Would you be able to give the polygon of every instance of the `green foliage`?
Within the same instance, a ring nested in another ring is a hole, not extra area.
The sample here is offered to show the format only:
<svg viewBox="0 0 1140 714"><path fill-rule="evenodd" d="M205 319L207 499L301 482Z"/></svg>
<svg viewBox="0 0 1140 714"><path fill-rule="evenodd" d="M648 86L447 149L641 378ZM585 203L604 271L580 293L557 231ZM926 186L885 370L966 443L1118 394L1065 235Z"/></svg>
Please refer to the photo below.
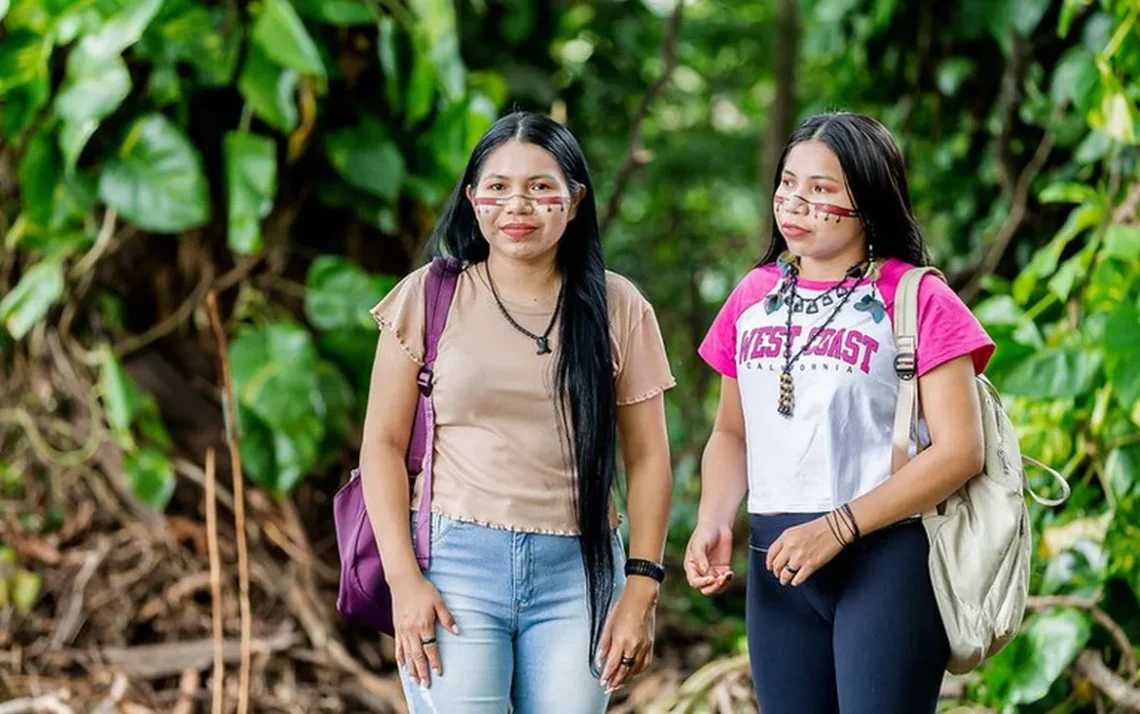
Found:
<svg viewBox="0 0 1140 714"><path fill-rule="evenodd" d="M20 281L0 302L0 319L14 338L19 339L24 337L36 324L40 322L48 311L62 296L64 288L63 268L59 261L50 260L36 264L24 274Z"/></svg>
<svg viewBox="0 0 1140 714"><path fill-rule="evenodd" d="M248 329L240 333L229 349L234 385L243 464L252 481L278 494L287 493L316 466L324 454L321 447L336 448L339 444L326 442L336 436L343 438L354 401L354 396L343 375L319 357L310 333L297 323L279 322L263 328Z"/></svg>
<svg viewBox="0 0 1140 714"><path fill-rule="evenodd" d="M1025 626L1023 632L988 664L987 683L991 690L988 703L1003 705L1031 704L1045 698L1068 666L1084 648L1091 635L1091 626L1088 616L1071 608L1032 617Z"/></svg>
<svg viewBox="0 0 1140 714"><path fill-rule="evenodd" d="M237 254L247 255L260 252L262 245L260 229L261 222L270 212L276 192L277 165L275 144L271 139L250 134L231 132L224 137L224 157L228 200L228 243L230 250Z"/></svg>
<svg viewBox="0 0 1140 714"><path fill-rule="evenodd" d="M160 114L152 114L140 118L129 129L116 156L109 158L100 178L99 195L108 207L116 209L124 218L149 231L173 233L200 226L210 219L210 206L207 185L199 157L192 144L176 126Z"/></svg>
<svg viewBox="0 0 1140 714"><path fill-rule="evenodd" d="M231 316L237 335L229 348L243 461L250 479L279 496L343 459L368 389L377 330L367 312L415 261L478 136L513 102L563 117L586 147L602 213L621 165L632 154L633 170L604 236L608 263L640 285L657 310L679 385L666 400L677 485L667 558L676 563L696 517L700 453L714 413L718 382L695 355L698 342L729 291L760 254L772 179L763 166L765 131L776 113L775 54L794 55L793 115L844 107L878 116L903 144L913 204L935 261L961 286L968 282L1011 214L1024 208L1024 221L973 305L999 347L987 372L1005 395L1025 452L1063 470L1075 489L1064 509L1034 509L1036 594L1115 595L1103 605L1139 642L1140 402L1140 218L1121 209L1140 177L1140 48L1137 0L996 1L802 0L800 45L787 49L773 2L688 1L674 53L676 68L645 116L636 116L645 91L660 76L669 2L491 3L462 0L265 0L236 7L199 0L0 0L0 121L5 157L17 173L20 202L0 205L10 288L0 301L5 357L15 341L32 346L37 325L56 325L64 304L80 312L71 334L90 345L115 344L125 327L151 318L155 300L136 285L102 284L94 291L74 268L111 217L138 233L109 260L148 254L147 269L210 259L222 271L239 256L264 257L265 273L242 281ZM1024 634L981 672L974 698L1026 714L1079 710L1082 696L1062 674L1081 648L1110 643L1083 612L1057 609L1028 618ZM173 494L173 446L153 397L139 389L109 347L94 347L105 420L125 455L124 478L139 499L161 510ZM714 601L680 590L667 599L688 622L717 625L716 652L736 651L744 602L736 590ZM1028 199L1019 207L1018 181L1024 170ZM1053 147L1031 172L1045 136Z"/></svg>
<svg viewBox="0 0 1140 714"><path fill-rule="evenodd" d="M98 351L100 374L99 390L106 420L112 431L114 440L125 452L123 471L126 482L133 494L143 502L158 511L164 510L174 493L175 477L172 459L173 443L161 419L153 396L141 391L109 348L105 346Z"/></svg>

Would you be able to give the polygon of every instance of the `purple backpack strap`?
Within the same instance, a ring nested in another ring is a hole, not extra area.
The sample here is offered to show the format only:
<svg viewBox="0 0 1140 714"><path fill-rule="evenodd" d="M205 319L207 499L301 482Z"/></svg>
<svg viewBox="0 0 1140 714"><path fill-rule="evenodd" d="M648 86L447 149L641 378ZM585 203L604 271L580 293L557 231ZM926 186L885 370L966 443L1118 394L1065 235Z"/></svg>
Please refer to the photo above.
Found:
<svg viewBox="0 0 1140 714"><path fill-rule="evenodd" d="M438 343L445 326L455 291L461 264L457 258L435 258L429 269L426 279L425 291L426 315L424 337L425 342L424 361L417 378L420 394L417 409L418 413L411 438L413 444L422 445L422 464L419 475L423 481L416 525L415 552L418 563L422 570L430 566L430 534L433 455L432 439L435 425L435 416L432 398L434 366L438 350Z"/></svg>

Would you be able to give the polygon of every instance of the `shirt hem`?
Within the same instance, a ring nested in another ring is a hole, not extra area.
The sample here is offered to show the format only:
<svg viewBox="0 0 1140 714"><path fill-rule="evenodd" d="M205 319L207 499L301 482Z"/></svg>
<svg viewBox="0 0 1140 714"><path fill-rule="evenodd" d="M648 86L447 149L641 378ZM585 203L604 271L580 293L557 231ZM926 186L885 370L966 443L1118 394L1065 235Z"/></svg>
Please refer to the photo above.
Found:
<svg viewBox="0 0 1140 714"><path fill-rule="evenodd" d="M418 365L423 366L423 359L416 356L411 350L400 333L391 320L374 312L371 313L382 331L386 330L394 337L401 348L408 358Z"/></svg>
<svg viewBox="0 0 1140 714"><path fill-rule="evenodd" d="M667 383L653 387L650 391L628 399L620 400L616 402L617 406L628 406L640 403L648 400L661 394L667 390L675 387L677 383L675 378L671 378Z"/></svg>
<svg viewBox="0 0 1140 714"><path fill-rule="evenodd" d="M459 522L471 524L496 530L537 534L559 536L568 536L577 537L581 535L580 531L576 528L570 529L564 529L546 528L522 525L511 525L486 521L468 516L455 515L432 507L431 512L442 517ZM616 524L611 524L611 530L621 526L623 519L619 513Z"/></svg>

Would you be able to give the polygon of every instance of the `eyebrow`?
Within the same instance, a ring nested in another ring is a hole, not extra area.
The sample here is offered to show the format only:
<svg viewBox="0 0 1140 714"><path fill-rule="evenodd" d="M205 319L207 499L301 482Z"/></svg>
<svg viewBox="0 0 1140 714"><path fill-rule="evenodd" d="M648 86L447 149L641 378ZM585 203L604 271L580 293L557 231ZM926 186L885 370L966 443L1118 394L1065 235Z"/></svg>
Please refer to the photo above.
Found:
<svg viewBox="0 0 1140 714"><path fill-rule="evenodd" d="M836 179L827 175L813 175L809 177L809 180L820 179L826 180L835 183L841 183ZM792 177L796 177L796 174L792 171L788 169L784 169L784 173L790 174Z"/></svg>
<svg viewBox="0 0 1140 714"><path fill-rule="evenodd" d="M528 177L527 180L544 179L557 182L557 178L549 174L537 174ZM484 179L494 179L511 180L513 177L502 174L496 174L489 174L484 177Z"/></svg>

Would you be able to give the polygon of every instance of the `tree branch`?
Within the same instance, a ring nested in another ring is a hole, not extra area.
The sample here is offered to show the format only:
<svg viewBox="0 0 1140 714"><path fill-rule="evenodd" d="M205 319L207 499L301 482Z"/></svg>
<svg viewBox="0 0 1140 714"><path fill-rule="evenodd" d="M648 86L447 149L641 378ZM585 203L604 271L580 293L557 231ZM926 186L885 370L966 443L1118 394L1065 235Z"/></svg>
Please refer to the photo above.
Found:
<svg viewBox="0 0 1140 714"><path fill-rule="evenodd" d="M971 302L980 291L982 280L997 267L1025 218L1031 184L1043 167L1049 156L1054 145L1054 139L1050 130L1060 118L1068 104L1063 102L1055 108L1046 127L1045 132L1033 156L1021 172L1012 193L1012 204L1009 213L1000 228L996 237L976 266L966 273L973 275L959 292L964 301Z"/></svg>
<svg viewBox="0 0 1140 714"><path fill-rule="evenodd" d="M1011 148L1012 139L1018 104L1021 96L1021 88L1027 67L1030 46L1028 40L1015 29L1010 28L1010 36L1012 51L1001 80L1001 87L995 111L998 117L1000 127L996 150L998 175L1005 195L1010 197L1015 191L1015 177L1017 173Z"/></svg>
<svg viewBox="0 0 1140 714"><path fill-rule="evenodd" d="M663 70L660 76L645 92L636 113L625 158L616 175L614 185L600 220L600 229L603 234L616 213L623 193L633 172L638 164L637 155L641 139L642 124L654 99L663 91L671 76L676 63L676 43L683 14L684 0L677 0L676 7L668 25L662 47Z"/></svg>
<svg viewBox="0 0 1140 714"><path fill-rule="evenodd" d="M246 714L249 710L249 700L251 679L252 623L249 588L249 565L247 548L244 497L244 489L234 395L226 335L219 311L216 292L210 291L206 297L207 308L215 336L223 381L222 387L226 412L226 433L230 454L239 575L239 597L240 641L239 684L237 714Z"/></svg>
<svg viewBox="0 0 1140 714"><path fill-rule="evenodd" d="M1085 650L1078 657L1073 666L1074 672L1085 677L1095 688L1113 700L1118 707L1122 707L1134 712L1140 712L1140 689L1133 688L1124 680L1111 671L1098 654L1092 650Z"/></svg>
<svg viewBox="0 0 1140 714"><path fill-rule="evenodd" d="M777 16L774 28L772 66L776 89L774 97L768 112L766 134L762 151L759 180L762 198L761 203L760 251L765 250L772 233L772 210L770 190L783 145L793 129L796 113L796 98L795 93L799 51L800 24L797 0L779 0L776 11Z"/></svg>

